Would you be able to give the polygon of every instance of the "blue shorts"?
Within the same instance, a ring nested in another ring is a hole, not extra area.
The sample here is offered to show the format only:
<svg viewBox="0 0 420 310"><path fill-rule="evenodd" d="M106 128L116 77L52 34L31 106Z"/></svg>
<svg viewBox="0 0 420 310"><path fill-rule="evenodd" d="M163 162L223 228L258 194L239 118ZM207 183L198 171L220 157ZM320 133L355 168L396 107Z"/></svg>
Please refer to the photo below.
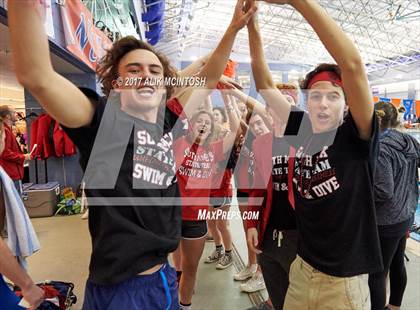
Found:
<svg viewBox="0 0 420 310"><path fill-rule="evenodd" d="M25 308L18 306L20 300L10 289L4 280L2 275L0 273L0 310L24 310Z"/></svg>
<svg viewBox="0 0 420 310"><path fill-rule="evenodd" d="M178 290L175 270L167 263L158 271L150 275L139 275L116 285L96 285L88 280L86 285L84 302L83 306L83 310L119 310L123 309L138 310L179 310Z"/></svg>

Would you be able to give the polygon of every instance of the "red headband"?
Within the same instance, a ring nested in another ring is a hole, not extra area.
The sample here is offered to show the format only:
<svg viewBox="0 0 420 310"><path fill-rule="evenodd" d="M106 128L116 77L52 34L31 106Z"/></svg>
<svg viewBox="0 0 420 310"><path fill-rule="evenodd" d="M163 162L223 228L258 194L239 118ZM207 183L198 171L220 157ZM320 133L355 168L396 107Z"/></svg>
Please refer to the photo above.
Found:
<svg viewBox="0 0 420 310"><path fill-rule="evenodd" d="M316 83L322 81L327 81L340 86L341 87L343 87L342 81L339 75L334 72L330 71L323 71L314 75L308 84L308 89L309 89Z"/></svg>
<svg viewBox="0 0 420 310"><path fill-rule="evenodd" d="M282 93L290 96L294 99L296 105L298 103L298 99L297 96L296 91L294 91L290 89L280 89L280 90Z"/></svg>

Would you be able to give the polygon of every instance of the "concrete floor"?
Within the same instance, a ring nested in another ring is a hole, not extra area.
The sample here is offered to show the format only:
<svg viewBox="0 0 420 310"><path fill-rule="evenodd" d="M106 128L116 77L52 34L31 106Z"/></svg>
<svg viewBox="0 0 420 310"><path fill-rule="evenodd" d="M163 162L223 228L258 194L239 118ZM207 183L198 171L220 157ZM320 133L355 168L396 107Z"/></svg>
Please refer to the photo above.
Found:
<svg viewBox="0 0 420 310"><path fill-rule="evenodd" d="M30 274L37 283L46 280L60 280L75 283L75 293L80 300L73 309L81 309L84 287L88 272L89 257L91 248L87 225L87 221L83 220L78 216L32 219L33 223L41 243L42 249L28 260ZM239 283L233 281L233 275L238 266L238 262L233 266L221 271L216 269L214 264L207 265L201 261L198 276L198 280L193 298L194 310L216 310L235 309L242 310L252 306L251 300L247 294L239 292ZM411 261L407 263L408 283L402 309L407 310L420 310L420 243L411 240L408 244L407 254ZM243 261L247 262L245 241L241 221L232 219L230 226L237 251ZM213 249L214 243L207 242L202 261Z"/></svg>
<svg viewBox="0 0 420 310"><path fill-rule="evenodd" d="M81 309L84 293L85 282L88 275L88 267L91 248L90 239L87 226L87 220L82 220L79 215L71 216L31 219L34 226L42 247L40 251L28 259L29 267L29 272L35 282L42 282L46 280L57 280L75 283L75 288L74 292L80 301L71 309ZM206 246L203 254L198 273L198 279L193 300L195 310L247 309L253 305L247 294L240 292L239 283L233 280L233 275L236 271L234 265L225 270L216 270L215 264L205 264L204 260L211 252L214 246L214 242L206 242Z"/></svg>

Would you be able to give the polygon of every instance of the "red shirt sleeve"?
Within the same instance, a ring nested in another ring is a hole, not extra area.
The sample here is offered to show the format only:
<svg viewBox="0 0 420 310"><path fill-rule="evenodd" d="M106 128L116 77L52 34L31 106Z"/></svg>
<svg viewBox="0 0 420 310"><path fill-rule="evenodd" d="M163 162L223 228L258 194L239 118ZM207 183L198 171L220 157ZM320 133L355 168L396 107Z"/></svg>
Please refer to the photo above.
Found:
<svg viewBox="0 0 420 310"><path fill-rule="evenodd" d="M177 98L173 98L168 101L167 102L167 107L180 118L185 118L183 107Z"/></svg>
<svg viewBox="0 0 420 310"><path fill-rule="evenodd" d="M214 142L210 144L213 153L215 157L214 163L225 159L225 156L223 152L223 140L219 140Z"/></svg>
<svg viewBox="0 0 420 310"><path fill-rule="evenodd" d="M24 154L20 151L15 137L11 131L7 128L5 128L5 148L2 154L1 155L2 160L16 163L23 166L25 158Z"/></svg>

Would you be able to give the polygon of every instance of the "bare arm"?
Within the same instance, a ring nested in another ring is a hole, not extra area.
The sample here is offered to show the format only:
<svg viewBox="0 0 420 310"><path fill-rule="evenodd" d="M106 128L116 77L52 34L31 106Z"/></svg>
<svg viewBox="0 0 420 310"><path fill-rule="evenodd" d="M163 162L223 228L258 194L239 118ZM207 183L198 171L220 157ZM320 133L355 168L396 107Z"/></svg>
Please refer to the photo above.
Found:
<svg viewBox="0 0 420 310"><path fill-rule="evenodd" d="M217 47L211 55L208 61L198 75L199 77L203 77L206 81L204 87L201 91L196 88L190 88L186 91L178 98L183 106L187 115L192 115L196 110L198 100L216 88L218 82L223 73L230 55L237 33L245 26L256 11L256 7L254 6L250 7L246 13L243 12L244 4L245 0L238 0L236 5L234 14L232 20L223 37Z"/></svg>
<svg viewBox="0 0 420 310"><path fill-rule="evenodd" d="M349 108L353 117L359 132L360 137L367 140L371 138L372 120L374 108L372 97L364 64L361 56L355 45L352 41L339 26L315 0L291 0L290 4L299 11L313 28L328 51L335 60L342 71L343 86Z"/></svg>
<svg viewBox="0 0 420 310"><path fill-rule="evenodd" d="M214 112L213 111L213 106L212 101L210 95L206 97L204 104L204 110L210 113Z"/></svg>
<svg viewBox="0 0 420 310"><path fill-rule="evenodd" d="M252 61L251 62L252 70L257 90L262 96L266 102L273 110L282 122L287 123L291 108L290 104L280 91L276 88L264 56L262 40L256 16L255 15L248 25L249 41L251 57Z"/></svg>
<svg viewBox="0 0 420 310"><path fill-rule="evenodd" d="M228 121L230 128L230 130L224 138L223 141L223 149L224 153L226 153L230 152L235 141L237 134L238 129L239 131L240 122L239 117L235 110L234 105L233 98L229 98L228 94L222 93L222 96L224 101L225 107L227 114Z"/></svg>
<svg viewBox="0 0 420 310"><path fill-rule="evenodd" d="M265 113L265 107L262 103L255 99L247 95L241 91L235 88L231 89L227 89L226 91L234 96L247 105L248 109L252 110L255 113L259 113L257 114L264 115Z"/></svg>
<svg viewBox="0 0 420 310"><path fill-rule="evenodd" d="M42 301L44 297L43 291L38 287L34 283L25 271L20 267L15 258L8 247L0 237L0 273L7 277L7 278L11 280L22 289L22 294L26 301L28 301L31 307L30 309L35 309L39 306Z"/></svg>
<svg viewBox="0 0 420 310"><path fill-rule="evenodd" d="M209 54L192 63L184 69L180 71L178 71L178 76L181 77L190 77L197 74L203 67L207 62L211 54ZM180 97L186 90L186 87L175 87L172 96L172 98L176 97Z"/></svg>
<svg viewBox="0 0 420 310"><path fill-rule="evenodd" d="M49 52L48 41L40 13L43 9L38 1L8 1L8 18L11 41L13 59L17 78L20 83L31 92L31 93L50 115L59 122L69 127L79 127L87 125L91 122L94 112L94 107L87 97L72 83L54 71L51 62Z"/></svg>
<svg viewBox="0 0 420 310"><path fill-rule="evenodd" d="M178 72L178 75L181 77L187 77L192 76L196 74L204 67L211 55L211 53L193 62L188 66L184 69Z"/></svg>

